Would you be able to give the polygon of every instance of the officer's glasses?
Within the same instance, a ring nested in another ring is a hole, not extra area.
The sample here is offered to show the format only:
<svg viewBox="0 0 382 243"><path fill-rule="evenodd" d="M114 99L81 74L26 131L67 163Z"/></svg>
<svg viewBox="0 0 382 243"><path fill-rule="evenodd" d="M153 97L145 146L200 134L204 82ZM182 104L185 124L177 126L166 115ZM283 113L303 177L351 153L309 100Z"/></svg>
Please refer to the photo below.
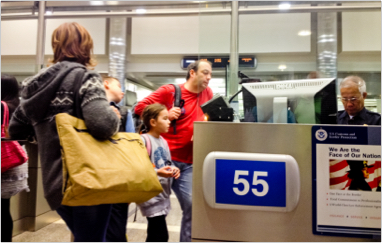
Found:
<svg viewBox="0 0 382 243"><path fill-rule="evenodd" d="M343 97L341 98L342 102L347 103L348 102L353 103L359 100L360 98L361 97L357 97L347 98Z"/></svg>

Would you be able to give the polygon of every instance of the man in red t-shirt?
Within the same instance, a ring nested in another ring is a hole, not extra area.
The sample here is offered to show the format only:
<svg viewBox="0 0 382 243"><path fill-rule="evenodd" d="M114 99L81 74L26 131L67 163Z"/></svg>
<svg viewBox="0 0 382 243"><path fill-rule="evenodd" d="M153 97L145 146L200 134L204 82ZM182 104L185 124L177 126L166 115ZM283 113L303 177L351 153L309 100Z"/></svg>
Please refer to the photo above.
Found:
<svg viewBox="0 0 382 243"><path fill-rule="evenodd" d="M199 60L189 65L187 69L186 83L180 85L182 98L184 102L183 108L173 107L175 90L174 86L170 85L164 85L138 103L135 108L135 113L140 115L145 107L150 104L157 103L165 105L169 111L169 121L176 120L176 134L174 134L174 127L171 126L168 133L162 135L168 143L171 152L172 162L180 169L181 174L178 179L173 181L172 187L180 203L183 213L180 236L180 242L190 242L191 240L192 187L192 166L193 160L192 155L193 151L193 121L204 121L204 115L200 107L204 103L213 97L212 91L208 86L212 71L211 63Z"/></svg>

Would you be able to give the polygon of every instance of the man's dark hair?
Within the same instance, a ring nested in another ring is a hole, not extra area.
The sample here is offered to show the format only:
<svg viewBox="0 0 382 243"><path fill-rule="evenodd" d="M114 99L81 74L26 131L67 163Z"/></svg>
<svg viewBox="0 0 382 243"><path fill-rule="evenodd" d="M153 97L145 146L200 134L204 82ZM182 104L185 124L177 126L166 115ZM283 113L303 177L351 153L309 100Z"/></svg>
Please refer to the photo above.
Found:
<svg viewBox="0 0 382 243"><path fill-rule="evenodd" d="M193 70L195 71L195 74L198 70L198 69L200 62L204 62L208 63L212 66L211 62L210 62L206 60L198 60L188 65L187 70L187 74L186 79L187 81L190 77L190 71Z"/></svg>

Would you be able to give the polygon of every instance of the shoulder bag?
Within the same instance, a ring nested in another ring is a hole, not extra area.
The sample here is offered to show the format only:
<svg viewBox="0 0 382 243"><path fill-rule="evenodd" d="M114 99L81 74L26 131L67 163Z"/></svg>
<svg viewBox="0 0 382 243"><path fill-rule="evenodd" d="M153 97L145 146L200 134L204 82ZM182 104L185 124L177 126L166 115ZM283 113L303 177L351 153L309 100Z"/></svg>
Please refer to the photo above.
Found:
<svg viewBox="0 0 382 243"><path fill-rule="evenodd" d="M63 205L74 206L87 206L103 204L128 203L142 203L161 193L163 190L139 134L121 132L114 135L107 140L97 140L89 133L83 120L65 113L56 114L56 124L61 146L63 166ZM76 114L82 117L82 111L80 111L80 106L78 92L82 82L82 76L78 74L75 83L78 87L74 89L75 103Z"/></svg>
<svg viewBox="0 0 382 243"><path fill-rule="evenodd" d="M21 146L17 141L1 141L1 173L2 173L10 169L20 165L24 163L28 160L26 153ZM9 110L7 105L6 102L2 101L1 102L3 105L4 112L3 119L3 123L1 126L1 138L5 138L5 129L7 129L9 124Z"/></svg>

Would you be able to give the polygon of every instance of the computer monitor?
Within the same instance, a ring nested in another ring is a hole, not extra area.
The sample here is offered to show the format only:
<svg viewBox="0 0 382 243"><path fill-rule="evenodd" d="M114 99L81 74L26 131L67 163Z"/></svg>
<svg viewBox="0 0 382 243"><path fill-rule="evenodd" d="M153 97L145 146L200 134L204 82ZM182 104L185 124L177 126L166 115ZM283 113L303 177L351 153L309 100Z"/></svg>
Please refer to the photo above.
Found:
<svg viewBox="0 0 382 243"><path fill-rule="evenodd" d="M137 96L136 92L131 91L127 90L126 90L124 95L125 101L125 105L128 106L133 106L134 104L137 100Z"/></svg>
<svg viewBox="0 0 382 243"><path fill-rule="evenodd" d="M336 124L337 103L336 90L336 79L332 78L324 78L320 79L291 80L283 81L278 81L254 83L242 83L243 90L244 122L262 122L285 123L325 124Z"/></svg>

